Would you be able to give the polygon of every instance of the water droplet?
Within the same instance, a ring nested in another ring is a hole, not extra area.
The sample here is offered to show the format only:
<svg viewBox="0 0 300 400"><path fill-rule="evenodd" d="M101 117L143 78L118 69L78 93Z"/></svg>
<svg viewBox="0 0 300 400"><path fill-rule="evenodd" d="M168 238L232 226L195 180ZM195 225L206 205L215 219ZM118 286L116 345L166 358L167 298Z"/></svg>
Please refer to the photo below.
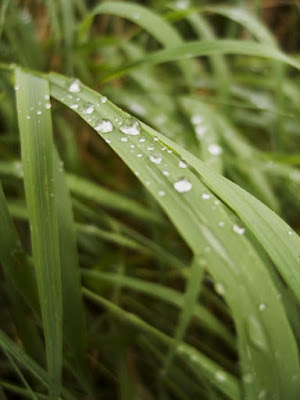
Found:
<svg viewBox="0 0 300 400"><path fill-rule="evenodd" d="M251 315L247 317L247 329L249 336L249 338L252 344L259 349L262 350L266 351L268 347L267 342L263 328L260 323L255 316Z"/></svg>
<svg viewBox="0 0 300 400"><path fill-rule="evenodd" d="M245 233L245 229L244 227L240 227L239 225L234 224L233 227L233 231L238 234L241 235L243 235Z"/></svg>
<svg viewBox="0 0 300 400"><path fill-rule="evenodd" d="M166 193L164 192L166 191L160 190L158 193L159 196L161 197L165 196Z"/></svg>
<svg viewBox="0 0 300 400"><path fill-rule="evenodd" d="M289 231L288 233L290 236L293 235L293 231Z"/></svg>
<svg viewBox="0 0 300 400"><path fill-rule="evenodd" d="M73 104L69 107L72 109L78 109L78 104Z"/></svg>
<svg viewBox="0 0 300 400"><path fill-rule="evenodd" d="M123 142L128 142L128 138L126 137L122 137L121 140Z"/></svg>
<svg viewBox="0 0 300 400"><path fill-rule="evenodd" d="M201 140L204 136L206 132L207 128L206 126L199 125L198 124L195 128L196 135L199 140Z"/></svg>
<svg viewBox="0 0 300 400"><path fill-rule="evenodd" d="M208 150L211 155L215 155L216 156L221 154L223 150L222 150L221 146L220 146L216 144L211 144L208 146Z"/></svg>
<svg viewBox="0 0 300 400"><path fill-rule="evenodd" d="M182 160L179 161L179 167L182 168L187 168L188 166L188 165L186 161L182 159Z"/></svg>
<svg viewBox="0 0 300 400"><path fill-rule="evenodd" d="M225 226L223 225L225 225L223 221L220 221L219 223L219 227L221 227L221 228Z"/></svg>
<svg viewBox="0 0 300 400"><path fill-rule="evenodd" d="M124 133L128 135L139 135L141 130L141 127L138 121L132 118L126 118L128 119L124 119L121 123L120 130Z"/></svg>
<svg viewBox="0 0 300 400"><path fill-rule="evenodd" d="M170 154L173 152L171 151L173 150L169 149L166 151Z"/></svg>
<svg viewBox="0 0 300 400"><path fill-rule="evenodd" d="M105 139L105 142L109 144L111 143L111 140L107 139Z"/></svg>
<svg viewBox="0 0 300 400"><path fill-rule="evenodd" d="M158 153L156 153L150 156L150 161L155 164L160 164L162 160L162 156Z"/></svg>
<svg viewBox="0 0 300 400"><path fill-rule="evenodd" d="M220 200L216 200L215 199L214 204L217 206L221 203Z"/></svg>
<svg viewBox="0 0 300 400"><path fill-rule="evenodd" d="M193 116L192 115L191 120L192 124L197 125L201 124L203 121L203 117L201 115L197 114Z"/></svg>
<svg viewBox="0 0 300 400"><path fill-rule="evenodd" d="M131 143L130 148L135 148L135 146L136 145L132 144Z"/></svg>
<svg viewBox="0 0 300 400"><path fill-rule="evenodd" d="M103 104L106 103L107 99L107 97L103 96L101 99L101 101Z"/></svg>
<svg viewBox="0 0 300 400"><path fill-rule="evenodd" d="M84 104L82 108L82 112L85 114L89 115L93 113L94 111L94 105L92 103L88 102Z"/></svg>
<svg viewBox="0 0 300 400"><path fill-rule="evenodd" d="M150 151L154 150L154 146L150 145L151 146L147 146L147 150Z"/></svg>
<svg viewBox="0 0 300 400"><path fill-rule="evenodd" d="M27 114L26 119L30 119L30 116L28 115Z"/></svg>
<svg viewBox="0 0 300 400"><path fill-rule="evenodd" d="M202 199L208 200L208 198L209 200L211 196L209 196L211 195L207 193L203 193L202 195Z"/></svg>
<svg viewBox="0 0 300 400"><path fill-rule="evenodd" d="M113 126L110 120L100 119L94 123L94 128L97 132L104 133L112 132L113 130Z"/></svg>
<svg viewBox="0 0 300 400"><path fill-rule="evenodd" d="M138 155L137 153L137 157L140 158L143 156L140 152Z"/></svg>
<svg viewBox="0 0 300 400"><path fill-rule="evenodd" d="M51 104L52 103L49 102L45 103L45 107L46 109L50 109L51 108Z"/></svg>
<svg viewBox="0 0 300 400"><path fill-rule="evenodd" d="M144 141L145 143L145 138L141 138L140 140L139 138L139 142L143 143Z"/></svg>
<svg viewBox="0 0 300 400"><path fill-rule="evenodd" d="M42 113L41 109L40 111L39 109L36 113L37 115L41 115Z"/></svg>
<svg viewBox="0 0 300 400"><path fill-rule="evenodd" d="M154 141L157 141L160 140L156 137L154 137Z"/></svg>
<svg viewBox="0 0 300 400"><path fill-rule="evenodd" d="M82 89L82 85L79 79L75 79L70 82L68 87L68 91L72 93L77 93L81 91Z"/></svg>
<svg viewBox="0 0 300 400"><path fill-rule="evenodd" d="M220 295L224 295L226 291L225 285L224 284L220 282L216 282L214 286L216 293L218 293Z"/></svg>
<svg viewBox="0 0 300 400"><path fill-rule="evenodd" d="M262 311L264 311L266 308L266 304L262 303L259 305L259 310Z"/></svg>
<svg viewBox="0 0 300 400"><path fill-rule="evenodd" d="M46 101L50 100L50 95L49 94L45 94L44 98Z"/></svg>
<svg viewBox="0 0 300 400"><path fill-rule="evenodd" d="M14 87L15 91L17 91L21 88L20 87L19 85L15 85Z"/></svg>
<svg viewBox="0 0 300 400"><path fill-rule="evenodd" d="M161 172L164 174L162 175L169 176L169 171L165 170Z"/></svg>
<svg viewBox="0 0 300 400"><path fill-rule="evenodd" d="M184 193L190 191L192 188L192 183L187 179L189 178L183 178L178 181L174 183L174 187L176 191L180 193Z"/></svg>
<svg viewBox="0 0 300 400"><path fill-rule="evenodd" d="M215 374L216 380L219 380L217 381L222 382L226 381L226 375L221 371L217 371Z"/></svg>

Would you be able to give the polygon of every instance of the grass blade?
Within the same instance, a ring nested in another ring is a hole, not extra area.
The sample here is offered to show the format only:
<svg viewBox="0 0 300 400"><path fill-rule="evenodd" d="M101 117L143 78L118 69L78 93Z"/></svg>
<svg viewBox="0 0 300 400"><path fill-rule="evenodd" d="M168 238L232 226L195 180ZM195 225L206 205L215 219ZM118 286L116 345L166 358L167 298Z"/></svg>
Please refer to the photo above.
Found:
<svg viewBox="0 0 300 400"><path fill-rule="evenodd" d="M52 132L51 113L48 106L49 102L49 89L47 81L17 69L16 74L17 99L18 120L21 139L21 146L24 171L24 179L26 200L30 223L33 257L36 273L46 346L46 350L49 378L49 398L54 400L59 398L61 383L62 353L62 300L59 239L55 194Z"/></svg>

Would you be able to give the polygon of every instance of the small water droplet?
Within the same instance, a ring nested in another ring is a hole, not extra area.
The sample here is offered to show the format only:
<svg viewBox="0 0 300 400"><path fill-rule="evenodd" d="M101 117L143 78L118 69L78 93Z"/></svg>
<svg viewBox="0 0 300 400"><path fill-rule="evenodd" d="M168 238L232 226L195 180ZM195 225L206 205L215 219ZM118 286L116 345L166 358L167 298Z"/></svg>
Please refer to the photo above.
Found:
<svg viewBox="0 0 300 400"><path fill-rule="evenodd" d="M169 176L169 171L165 170L161 172L164 174L162 175Z"/></svg>
<svg viewBox="0 0 300 400"><path fill-rule="evenodd" d="M142 158L140 157L144 156L140 153L138 153L137 156L138 158Z"/></svg>
<svg viewBox="0 0 300 400"><path fill-rule="evenodd" d="M106 103L107 99L107 97L103 96L102 95L101 101L103 104Z"/></svg>
<svg viewBox="0 0 300 400"><path fill-rule="evenodd" d="M255 316L251 315L247 317L247 329L249 336L249 338L252 344L259 349L262 350L266 351L268 347L267 342L263 328L260 323Z"/></svg>
<svg viewBox="0 0 300 400"><path fill-rule="evenodd" d="M139 142L143 143L144 141L145 143L145 138L141 138L140 140L139 138Z"/></svg>
<svg viewBox="0 0 300 400"><path fill-rule="evenodd" d="M213 155L217 156L221 154L223 150L222 150L221 146L220 146L216 144L211 144L208 146L208 150L211 155Z"/></svg>
<svg viewBox="0 0 300 400"><path fill-rule="evenodd" d="M166 193L164 192L166 191L160 190L158 193L159 196L161 197L165 196Z"/></svg>
<svg viewBox="0 0 300 400"><path fill-rule="evenodd" d="M36 113L37 115L41 115L42 113L41 109L40 111L39 109Z"/></svg>
<svg viewBox="0 0 300 400"><path fill-rule="evenodd" d="M138 121L132 118L127 118L122 121L120 126L120 130L124 133L128 135L139 135L141 130L141 127Z"/></svg>
<svg viewBox="0 0 300 400"><path fill-rule="evenodd" d="M225 285L224 284L220 282L216 282L214 286L216 293L218 293L220 295L224 295L226 291Z"/></svg>
<svg viewBox="0 0 300 400"><path fill-rule="evenodd" d="M174 187L176 191L180 193L184 193L190 191L192 188L192 183L188 180L189 179L185 177L174 183Z"/></svg>
<svg viewBox="0 0 300 400"><path fill-rule="evenodd" d="M109 144L111 143L111 140L107 139L105 139L105 142Z"/></svg>
<svg viewBox="0 0 300 400"><path fill-rule="evenodd" d="M92 103L88 102L87 102L83 105L82 110L82 112L85 114L89 115L93 113L94 111L94 105Z"/></svg>
<svg viewBox="0 0 300 400"><path fill-rule="evenodd" d="M150 151L154 150L154 146L150 145L148 147L147 145L147 150Z"/></svg>
<svg viewBox="0 0 300 400"><path fill-rule="evenodd" d="M264 311L266 308L266 304L262 303L259 305L259 310L262 311Z"/></svg>
<svg viewBox="0 0 300 400"><path fill-rule="evenodd" d="M179 167L182 168L187 168L188 166L188 165L186 161L182 159L182 160L179 161Z"/></svg>
<svg viewBox="0 0 300 400"><path fill-rule="evenodd" d="M68 87L68 91L72 93L79 93L82 89L82 85L79 79L75 79L70 82Z"/></svg>
<svg viewBox="0 0 300 400"><path fill-rule="evenodd" d="M207 193L203 193L202 195L202 199L208 200L208 198L209 200L211 196L209 196L211 195Z"/></svg>
<svg viewBox="0 0 300 400"><path fill-rule="evenodd" d="M113 131L113 126L110 120L100 119L96 121L94 125L94 129L98 132L103 133L108 133Z"/></svg>
<svg viewBox="0 0 300 400"><path fill-rule="evenodd" d="M225 226L223 225L225 225L223 221L220 221L219 223L219 227L221 227L221 228Z"/></svg>
<svg viewBox="0 0 300 400"><path fill-rule="evenodd" d="M162 160L162 156L158 153L156 153L150 156L150 161L155 164L160 164Z"/></svg>
<svg viewBox="0 0 300 400"><path fill-rule="evenodd" d="M15 85L14 87L15 91L17 91L21 88L20 87L19 85Z"/></svg>
<svg viewBox="0 0 300 400"><path fill-rule="evenodd" d="M74 103L76 104L73 104L69 107L72 109L78 109L78 104Z"/></svg>
<svg viewBox="0 0 300 400"><path fill-rule="evenodd" d="M50 100L50 95L49 94L45 94L44 98L46 101Z"/></svg>
<svg viewBox="0 0 300 400"><path fill-rule="evenodd" d="M196 135L199 140L201 140L204 136L207 130L207 127L205 126L199 125L198 124L195 128Z"/></svg>
<svg viewBox="0 0 300 400"><path fill-rule="evenodd" d="M203 117L201 115L197 114L193 116L192 115L191 120L192 124L197 125L201 124L203 121Z"/></svg>
<svg viewBox="0 0 300 400"><path fill-rule="evenodd" d="M135 146L136 145L132 144L131 143L130 148L135 148Z"/></svg>
<svg viewBox="0 0 300 400"><path fill-rule="evenodd" d="M293 231L289 231L288 233L290 236L293 235Z"/></svg>
<svg viewBox="0 0 300 400"><path fill-rule="evenodd" d="M236 224L234 224L233 227L233 231L238 234L241 235L243 235L245 232L245 228L240 226Z"/></svg>
<svg viewBox="0 0 300 400"><path fill-rule="evenodd" d="M216 380L219 380L217 381L222 382L226 381L226 375L221 371L217 371L215 374Z"/></svg>
<svg viewBox="0 0 300 400"><path fill-rule="evenodd" d="M160 140L156 137L154 137L154 141L157 141Z"/></svg>
<svg viewBox="0 0 300 400"><path fill-rule="evenodd" d="M28 119L29 121L30 117L29 114L28 116L27 114L26 119Z"/></svg>
<svg viewBox="0 0 300 400"><path fill-rule="evenodd" d="M121 140L123 142L128 142L128 138L126 137L122 137Z"/></svg>
<svg viewBox="0 0 300 400"><path fill-rule="evenodd" d="M45 103L45 107L46 109L50 109L51 108L51 104L52 103L49 102Z"/></svg>

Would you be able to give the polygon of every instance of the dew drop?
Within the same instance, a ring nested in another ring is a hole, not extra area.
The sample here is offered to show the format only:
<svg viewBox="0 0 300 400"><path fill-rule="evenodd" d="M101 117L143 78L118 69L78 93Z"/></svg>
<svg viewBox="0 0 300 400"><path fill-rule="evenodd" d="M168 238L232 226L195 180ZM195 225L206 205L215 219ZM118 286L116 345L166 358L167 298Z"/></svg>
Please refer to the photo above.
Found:
<svg viewBox="0 0 300 400"><path fill-rule="evenodd" d="M135 148L135 146L136 145L132 144L131 143L130 148Z"/></svg>
<svg viewBox="0 0 300 400"><path fill-rule="evenodd" d="M167 176L171 175L169 173L169 171L165 170L161 172L163 173L163 175Z"/></svg>
<svg viewBox="0 0 300 400"><path fill-rule="evenodd" d="M160 190L158 193L159 196L161 197L165 196L166 193L164 192L166 191Z"/></svg>
<svg viewBox="0 0 300 400"><path fill-rule="evenodd" d="M105 139L105 142L109 144L111 143L111 140L107 139Z"/></svg>
<svg viewBox="0 0 300 400"><path fill-rule="evenodd" d="M21 88L20 87L19 85L15 85L14 87L15 91L17 91Z"/></svg>
<svg viewBox="0 0 300 400"><path fill-rule="evenodd" d="M82 85L79 79L75 79L70 82L68 87L68 91L72 93L79 93L82 89Z"/></svg>
<svg viewBox="0 0 300 400"><path fill-rule="evenodd" d="M222 150L221 146L220 146L216 144L211 144L208 146L208 150L211 155L215 155L216 156L221 154L223 150Z"/></svg>
<svg viewBox="0 0 300 400"><path fill-rule="evenodd" d="M293 231L289 231L288 233L290 236L293 235Z"/></svg>
<svg viewBox="0 0 300 400"><path fill-rule="evenodd" d="M145 138L141 138L140 140L139 138L139 142L143 143L144 141L145 143Z"/></svg>
<svg viewBox="0 0 300 400"><path fill-rule="evenodd" d="M242 378L244 380L242 381L249 384L253 382L253 375L251 373L248 373L244 374Z"/></svg>
<svg viewBox="0 0 300 400"><path fill-rule="evenodd" d="M41 115L42 113L41 109L40 111L39 109L36 113L37 115Z"/></svg>
<svg viewBox="0 0 300 400"><path fill-rule="evenodd" d="M191 117L191 122L195 125L201 124L203 121L203 117L201 115L197 114Z"/></svg>
<svg viewBox="0 0 300 400"><path fill-rule="evenodd" d="M206 126L199 125L198 124L195 128L196 135L199 140L201 140L204 136L206 132L207 128Z"/></svg>
<svg viewBox="0 0 300 400"><path fill-rule="evenodd" d="M103 96L101 99L101 101L103 104L106 103L107 99L107 97Z"/></svg>
<svg viewBox="0 0 300 400"><path fill-rule="evenodd" d="M192 188L192 183L187 179L189 178L183 178L178 181L174 183L174 187L176 191L180 193L184 193L190 191Z"/></svg>
<svg viewBox="0 0 300 400"><path fill-rule="evenodd" d="M138 153L137 156L138 158L142 158L140 157L144 156L140 153Z"/></svg>
<svg viewBox="0 0 300 400"><path fill-rule="evenodd" d="M45 107L46 109L50 109L51 108L51 104L52 103L49 102L45 103Z"/></svg>
<svg viewBox="0 0 300 400"><path fill-rule="evenodd" d="M154 141L157 141L160 140L156 137L154 137Z"/></svg>
<svg viewBox="0 0 300 400"><path fill-rule="evenodd" d="M112 132L113 130L113 126L110 120L100 119L96 121L94 125L94 128L97 132L104 133Z"/></svg>
<svg viewBox="0 0 300 400"><path fill-rule="evenodd" d="M225 224L223 223L225 222L221 221L219 223L219 227L223 228Z"/></svg>
<svg viewBox="0 0 300 400"><path fill-rule="evenodd" d="M138 121L132 118L126 118L128 119L124 119L121 123L120 130L124 133L128 135L139 135L141 130L141 127Z"/></svg>
<svg viewBox="0 0 300 400"><path fill-rule="evenodd" d="M215 374L216 380L220 382L222 382L226 381L226 377L224 373L221 371L217 371Z"/></svg>
<svg viewBox="0 0 300 400"><path fill-rule="evenodd" d="M259 305L259 310L262 311L264 311L266 308L266 304L262 303Z"/></svg>
<svg viewBox="0 0 300 400"><path fill-rule="evenodd" d="M78 109L78 104L74 103L76 104L73 104L69 107L72 109Z"/></svg>
<svg viewBox="0 0 300 400"><path fill-rule="evenodd" d="M128 142L128 138L126 137L122 137L121 140L121 142Z"/></svg>
<svg viewBox="0 0 300 400"><path fill-rule="evenodd" d="M234 224L233 227L233 231L238 234L241 235L243 235L245 233L245 229L244 227L240 227L239 225Z"/></svg>
<svg viewBox="0 0 300 400"><path fill-rule="evenodd" d="M156 153L150 156L150 161L155 164L160 164L162 160L162 156L158 153Z"/></svg>
<svg viewBox="0 0 300 400"><path fill-rule="evenodd" d="M179 161L179 167L182 168L187 168L188 166L188 165L186 161L182 159L182 160Z"/></svg>
<svg viewBox="0 0 300 400"><path fill-rule="evenodd" d="M88 102L84 104L82 108L82 112L85 114L89 115L93 113L94 111L94 105L92 103Z"/></svg>
<svg viewBox="0 0 300 400"><path fill-rule="evenodd" d="M223 283L219 282L216 282L214 286L216 293L218 293L220 295L224 295L226 291L226 289Z"/></svg>
<svg viewBox="0 0 300 400"><path fill-rule="evenodd" d="M203 193L202 195L202 199L208 200L208 198L209 200L211 196L209 196L211 195L207 193Z"/></svg>
<svg viewBox="0 0 300 400"><path fill-rule="evenodd" d="M50 96L51 95L45 94L44 98L46 101L50 100Z"/></svg>
<svg viewBox="0 0 300 400"><path fill-rule="evenodd" d="M147 147L147 150L150 151L154 150L154 146L151 145Z"/></svg>
<svg viewBox="0 0 300 400"><path fill-rule="evenodd" d="M265 335L262 327L260 323L255 316L251 315L247 317L247 329L251 343L258 349L266 351L267 349L267 343Z"/></svg>

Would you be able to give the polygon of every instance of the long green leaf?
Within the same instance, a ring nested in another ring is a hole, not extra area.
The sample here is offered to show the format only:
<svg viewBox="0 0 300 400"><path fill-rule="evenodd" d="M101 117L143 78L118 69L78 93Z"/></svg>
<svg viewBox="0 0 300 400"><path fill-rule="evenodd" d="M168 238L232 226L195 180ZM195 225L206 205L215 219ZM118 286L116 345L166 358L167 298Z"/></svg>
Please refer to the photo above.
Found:
<svg viewBox="0 0 300 400"><path fill-rule="evenodd" d="M24 174L25 194L30 223L33 257L36 273L45 339L49 378L49 391L50 399L56 400L60 395L62 356L62 298L59 241L56 202L55 197L56 195L53 152L51 113L49 107L49 87L47 81L17 69L16 74L16 93L19 128L21 137L21 145Z"/></svg>

